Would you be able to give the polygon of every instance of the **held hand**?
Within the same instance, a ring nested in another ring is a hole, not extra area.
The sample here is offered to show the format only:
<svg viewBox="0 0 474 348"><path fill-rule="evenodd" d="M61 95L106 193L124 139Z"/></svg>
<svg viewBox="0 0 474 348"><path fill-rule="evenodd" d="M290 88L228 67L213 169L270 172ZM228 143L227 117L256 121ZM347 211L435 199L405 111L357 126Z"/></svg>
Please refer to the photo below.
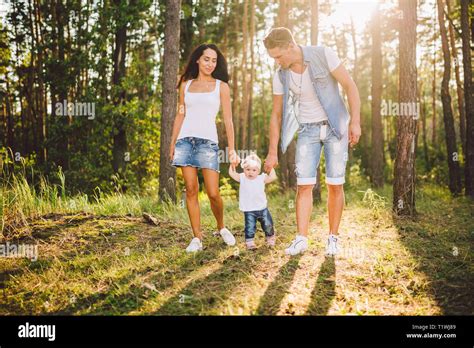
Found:
<svg viewBox="0 0 474 348"><path fill-rule="evenodd" d="M266 160L265 158L264 170L266 173L270 173L273 168L275 168L278 164L278 159L277 155L274 155L268 154Z"/></svg>
<svg viewBox="0 0 474 348"><path fill-rule="evenodd" d="M350 127L349 132L349 143L352 149L359 141L361 134L361 128L359 123L351 123L349 127Z"/></svg>
<svg viewBox="0 0 474 348"><path fill-rule="evenodd" d="M241 160L239 156L237 155L236 151L232 149L232 150L229 151L229 158L231 167L235 169L235 167L239 164Z"/></svg>

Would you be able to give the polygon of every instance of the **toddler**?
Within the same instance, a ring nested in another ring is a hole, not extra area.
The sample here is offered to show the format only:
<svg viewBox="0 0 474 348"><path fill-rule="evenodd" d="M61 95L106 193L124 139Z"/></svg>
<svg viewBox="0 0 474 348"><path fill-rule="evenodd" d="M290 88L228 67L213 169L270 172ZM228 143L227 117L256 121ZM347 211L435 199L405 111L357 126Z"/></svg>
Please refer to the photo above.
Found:
<svg viewBox="0 0 474 348"><path fill-rule="evenodd" d="M231 166L229 170L229 175L235 180L240 183L239 194L239 209L244 212L245 222L245 241L247 249L251 250L257 248L254 240L257 224L259 221L266 236L267 245L271 246L275 246L275 234L272 217L267 207L267 201L265 191L265 185L277 179L274 168L268 176L266 173L260 174L261 168L261 159L255 154L251 154L244 159L241 164L244 172L240 174L236 172L235 167Z"/></svg>

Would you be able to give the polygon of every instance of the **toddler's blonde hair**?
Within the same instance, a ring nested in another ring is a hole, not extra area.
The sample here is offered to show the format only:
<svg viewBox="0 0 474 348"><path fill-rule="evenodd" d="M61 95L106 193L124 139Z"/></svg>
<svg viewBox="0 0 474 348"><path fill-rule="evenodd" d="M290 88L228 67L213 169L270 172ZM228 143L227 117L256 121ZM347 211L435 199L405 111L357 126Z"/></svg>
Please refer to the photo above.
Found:
<svg viewBox="0 0 474 348"><path fill-rule="evenodd" d="M252 166L256 166L260 171L261 169L261 161L259 157L254 153L251 154L245 157L241 164L241 167L244 169Z"/></svg>

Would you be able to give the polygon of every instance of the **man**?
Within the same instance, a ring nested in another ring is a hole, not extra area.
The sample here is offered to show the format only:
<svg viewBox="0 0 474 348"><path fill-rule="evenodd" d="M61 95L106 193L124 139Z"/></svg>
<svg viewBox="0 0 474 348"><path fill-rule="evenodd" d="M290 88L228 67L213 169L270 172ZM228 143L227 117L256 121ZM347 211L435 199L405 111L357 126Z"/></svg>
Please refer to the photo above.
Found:
<svg viewBox="0 0 474 348"><path fill-rule="evenodd" d="M297 236L284 253L291 255L296 255L305 251L308 245L308 232L313 202L312 191L316 181L316 173L320 162L321 150L324 149L326 165L326 182L328 189L328 201L329 235L326 253L330 255L336 255L338 251L337 239L339 226L344 205L344 193L343 188L346 163L348 158L348 143L352 146L357 144L361 135L360 118L360 100L357 87L337 56L331 49L321 46L298 46L288 28L273 28L263 41L268 53L280 67L273 77L273 106L270 124L270 137L269 152L265 161L265 171L268 172L278 164L277 149L281 129L281 146L283 154L297 131L296 160L297 192L296 202ZM342 86L348 98L350 117L339 91L338 83Z"/></svg>

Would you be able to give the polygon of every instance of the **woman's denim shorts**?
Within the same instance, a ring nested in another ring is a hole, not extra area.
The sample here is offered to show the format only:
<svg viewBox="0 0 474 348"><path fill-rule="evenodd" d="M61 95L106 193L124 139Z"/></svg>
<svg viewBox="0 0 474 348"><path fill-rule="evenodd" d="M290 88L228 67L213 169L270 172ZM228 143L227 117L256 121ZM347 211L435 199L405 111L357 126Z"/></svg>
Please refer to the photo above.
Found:
<svg viewBox="0 0 474 348"><path fill-rule="evenodd" d="M190 166L198 168L211 169L220 172L219 167L218 144L212 140L194 137L186 137L177 140L175 147L174 157L171 163L172 166L179 167Z"/></svg>

